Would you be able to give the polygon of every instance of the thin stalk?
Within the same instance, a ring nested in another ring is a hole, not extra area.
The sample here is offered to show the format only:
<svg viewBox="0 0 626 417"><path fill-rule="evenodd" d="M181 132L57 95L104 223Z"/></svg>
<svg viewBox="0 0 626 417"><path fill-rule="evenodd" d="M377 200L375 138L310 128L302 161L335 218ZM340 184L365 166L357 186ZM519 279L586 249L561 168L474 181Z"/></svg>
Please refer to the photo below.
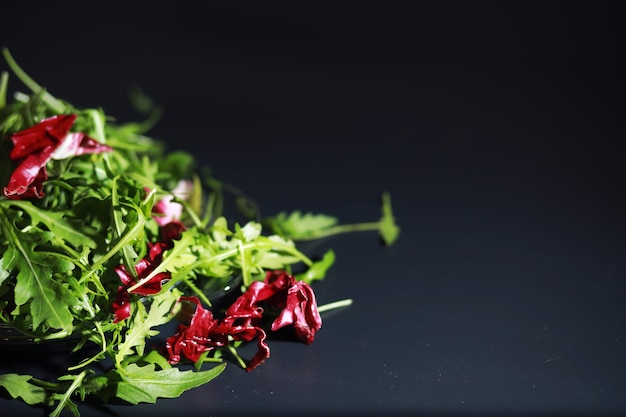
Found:
<svg viewBox="0 0 626 417"><path fill-rule="evenodd" d="M2 52L9 66L19 79L30 89L34 92L37 93L44 90L41 86L30 77L26 73L17 63L12 56L6 46L2 51ZM60 101L46 91L43 93L43 98L46 103L51 106L53 110L59 113L63 113L66 109L66 106Z"/></svg>
<svg viewBox="0 0 626 417"><path fill-rule="evenodd" d="M351 305L353 301L352 299L343 299L345 300L341 300L325 304L321 306L318 306L318 312L322 313L323 312L329 311L335 309L346 307Z"/></svg>
<svg viewBox="0 0 626 417"><path fill-rule="evenodd" d="M334 226L314 233L310 233L306 235L298 236L287 236L291 239L301 241L314 240L339 234L346 233L366 231L376 231L380 229L380 222L368 222L366 223L347 224Z"/></svg>

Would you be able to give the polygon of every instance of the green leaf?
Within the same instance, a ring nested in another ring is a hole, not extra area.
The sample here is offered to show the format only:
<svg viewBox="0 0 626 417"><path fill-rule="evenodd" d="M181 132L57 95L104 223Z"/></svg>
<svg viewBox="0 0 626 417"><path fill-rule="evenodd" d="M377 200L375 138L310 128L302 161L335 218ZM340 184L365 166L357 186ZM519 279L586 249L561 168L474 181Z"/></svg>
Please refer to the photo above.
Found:
<svg viewBox="0 0 626 417"><path fill-rule="evenodd" d="M7 255L6 251L0 259L0 286L11 276L11 272L8 268L8 267L12 262L9 258L12 254Z"/></svg>
<svg viewBox="0 0 626 417"><path fill-rule="evenodd" d="M195 161L193 156L187 152L178 150L170 152L161 162L160 169L163 171L172 173L173 181L189 178L195 168Z"/></svg>
<svg viewBox="0 0 626 417"><path fill-rule="evenodd" d="M382 213L382 217L380 220L380 235L386 245L390 245L396 241L400 233L400 229L395 222L395 218L392 211L391 198L389 193L385 192L382 196L382 205L381 209Z"/></svg>
<svg viewBox="0 0 626 417"><path fill-rule="evenodd" d="M31 218L33 225L44 224L54 235L55 239L65 240L76 248L83 246L94 246L95 242L88 236L80 232L76 224L71 223L65 219L63 212L56 212L48 210L43 210L35 206L28 201L20 200L11 200L7 204L18 208L26 212Z"/></svg>
<svg viewBox="0 0 626 417"><path fill-rule="evenodd" d="M142 286L156 275L163 272L175 272L194 262L198 258L190 252L190 246L193 245L196 229L192 228L183 232L180 238L174 241L174 246L166 251L163 255L161 262L144 277L140 281L128 288L128 291L131 292Z"/></svg>
<svg viewBox="0 0 626 417"><path fill-rule="evenodd" d="M121 343L115 356L116 363L119 365L126 356L133 354L133 349L141 356L144 352L146 339L160 333L154 328L169 322L173 316L172 307L176 302L181 293L174 288L170 291L166 291L150 297L150 307L146 315L143 302L140 299L133 303L133 310L132 321L128 329L123 343Z"/></svg>
<svg viewBox="0 0 626 417"><path fill-rule="evenodd" d="M15 304L19 306L28 305L32 320L33 329L37 330L41 324L57 329L61 329L69 333L73 327L73 317L69 307L77 305L77 300L67 288L60 282L54 279L54 272L66 273L73 268L73 264L56 254L37 250L37 243L48 241L50 233L46 232L37 233L34 229L29 233L14 230L12 245L8 248L2 258L2 269L12 271L16 275L15 296Z"/></svg>
<svg viewBox="0 0 626 417"><path fill-rule="evenodd" d="M65 392L61 393L57 393L52 396L53 399L58 401L56 408L50 413L49 417L59 417L63 410L68 410L76 417L80 416L77 405L72 400L72 396L76 390L80 391L81 385L88 372L84 371L77 375L66 375L59 378L58 381L69 381L71 382Z"/></svg>
<svg viewBox="0 0 626 417"><path fill-rule="evenodd" d="M337 225L338 221L336 217L331 216L324 214L315 214L310 212L304 213L297 210L288 214L282 211L273 217L269 217L265 219L265 224L271 228L275 233L295 239L304 238L309 235L315 234L320 231Z"/></svg>
<svg viewBox="0 0 626 417"><path fill-rule="evenodd" d="M327 270L334 264L335 258L335 254L333 250L328 250L324 255L321 260L314 262L314 264L304 272L296 275L297 280L302 280L308 283L325 278Z"/></svg>
<svg viewBox="0 0 626 417"><path fill-rule="evenodd" d="M117 384L117 389L115 395L119 398L132 404L145 403L155 403L158 398L175 398L179 396L185 391L205 384L219 376L226 367L226 363L222 363L206 371L187 370L183 371L174 367L157 371L155 364L140 366L132 363L119 372L121 379Z"/></svg>
<svg viewBox="0 0 626 417"><path fill-rule="evenodd" d="M392 212L390 195L386 191L382 196L382 216L379 221L347 224L339 224L337 218L323 214L302 213L299 211L295 211L288 215L284 212L280 212L276 216L265 218L262 223L275 233L291 240L298 241L318 239L340 234L367 231L377 231L380 237L386 245L391 245L398 237L400 230L396 223Z"/></svg>
<svg viewBox="0 0 626 417"><path fill-rule="evenodd" d="M13 399L21 398L26 404L33 405L46 404L48 398L48 394L45 389L32 383L31 382L33 377L29 375L24 375L13 373L6 374L0 374L0 387L4 388Z"/></svg>

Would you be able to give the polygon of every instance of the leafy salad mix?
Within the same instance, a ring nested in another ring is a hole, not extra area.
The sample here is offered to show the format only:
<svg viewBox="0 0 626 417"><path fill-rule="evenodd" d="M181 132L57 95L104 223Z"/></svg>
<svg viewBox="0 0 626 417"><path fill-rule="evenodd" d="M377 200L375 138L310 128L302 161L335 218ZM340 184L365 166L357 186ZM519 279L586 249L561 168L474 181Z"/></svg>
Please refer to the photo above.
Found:
<svg viewBox="0 0 626 417"><path fill-rule="evenodd" d="M225 215L224 202L228 185L197 165L193 156L183 150L167 151L163 143L146 135L160 112L154 105L145 122L120 124L99 108L79 108L54 96L28 76L5 47L2 52L9 67L0 78L0 324L37 346L63 341L83 358L52 381L17 373L0 375L0 392L28 404L47 407L53 417L66 410L79 417L79 403L87 398L135 404L176 397L186 390L208 383L223 371L227 363L233 363L250 372L270 357L268 338L272 332L289 331L295 341L311 344L322 323L320 312L350 304L348 299L318 307L311 283L323 279L336 258L331 248L315 260L295 245L299 241L364 230L378 231L384 244L392 244L399 234L388 193L383 193L381 219L370 223L342 224L333 216L298 211L262 218L252 204L242 205L241 220L235 221ZM26 87L28 92L16 92L8 99L9 71ZM251 357L241 357L240 346L256 342L256 353ZM229 294L229 304L218 308L217 298ZM153 343L158 334L162 343Z"/></svg>

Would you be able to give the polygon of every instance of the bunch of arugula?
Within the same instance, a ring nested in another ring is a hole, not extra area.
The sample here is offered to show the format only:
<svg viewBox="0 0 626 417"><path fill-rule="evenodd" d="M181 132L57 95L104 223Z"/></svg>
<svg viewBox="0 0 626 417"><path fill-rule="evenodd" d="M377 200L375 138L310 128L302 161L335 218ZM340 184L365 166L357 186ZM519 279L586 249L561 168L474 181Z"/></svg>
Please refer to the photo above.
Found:
<svg viewBox="0 0 626 417"><path fill-rule="evenodd" d="M57 416L66 409L79 416L77 401L93 395L105 401L117 398L132 404L179 396L183 391L205 384L219 375L226 365L225 354L217 350L190 368L171 365L159 351L150 349L147 341L159 334L161 326L177 320L177 300L183 295L196 295L206 306L211 307L210 288L226 288L234 277L241 277L237 290L244 291L253 281L262 280L267 270L299 271L294 276L307 283L323 279L334 261L334 253L330 249L316 262L297 248L295 242L362 230L376 230L387 246L395 241L399 232L392 213L389 194L383 193L381 220L359 224L340 224L334 216L296 211L259 219L259 212L246 212L242 223L229 221L223 212L224 190L228 185L196 166L194 158L184 151L166 152L162 143L146 135L158 117L160 109L153 105L145 122L120 124L97 108L82 109L53 96L25 73L5 48L3 54L11 70L31 93L15 93L12 103L7 100L9 74L5 71L0 76L0 185L7 184L15 166L8 156L12 145L9 135L34 125L51 115L77 114L75 128L113 149L109 152L50 161L47 165L48 178L44 185L45 197L38 199L17 199L0 196L0 320L38 345L57 340L71 341L72 352L88 352L88 356L71 367L55 381L44 381L31 375L13 374L0 375L0 385L10 396L31 405L43 405L52 408L51 416ZM133 316L118 322L114 321L111 309L120 281L113 269L122 265L130 272L146 253L149 243L158 238L158 226L153 217L155 202L170 195L178 182L191 179L193 183L191 198L174 200L183 205L181 219L187 229L165 254L157 270L168 272L171 277L155 295L131 298ZM350 299L318 307L323 310L349 304ZM107 363L106 372L95 371L94 363ZM229 353L242 362L231 345Z"/></svg>

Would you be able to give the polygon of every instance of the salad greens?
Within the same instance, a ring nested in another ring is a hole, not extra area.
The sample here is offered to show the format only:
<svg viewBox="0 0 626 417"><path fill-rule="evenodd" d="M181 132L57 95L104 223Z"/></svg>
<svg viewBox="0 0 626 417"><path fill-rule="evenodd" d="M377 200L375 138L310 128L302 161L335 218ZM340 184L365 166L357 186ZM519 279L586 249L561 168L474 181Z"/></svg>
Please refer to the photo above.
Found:
<svg viewBox="0 0 626 417"><path fill-rule="evenodd" d="M8 97L9 71L0 75L0 186L5 188L0 197L0 325L18 332L24 340L44 347L55 341L69 342L72 350L84 356L54 382L16 373L0 375L0 391L28 404L51 407L50 416L58 416L64 409L79 417L79 402L90 396L109 402L114 398L132 404L179 396L182 392L213 381L231 360L249 370L251 362L239 356L236 348L257 336L242 331L240 321L220 321L232 333L219 333L225 338L179 362L164 349L154 349L150 342L171 324L179 324L179 332L191 329L204 313L205 323L216 323L225 311L209 311L218 298L231 291L254 304L264 301L255 291L272 275L309 294L309 311L315 313L350 304L346 299L317 308L309 283L323 279L336 258L330 249L317 261L300 251L295 242L350 232L377 231L384 244L392 245L400 232L392 213L390 195L383 193L381 220L360 224L341 224L332 216L294 211L260 219L253 202L248 200L238 222L226 217L223 207L228 185L196 166L193 156L181 150L166 151L164 144L146 135L161 112L146 96L136 95L134 101L149 113L145 122L120 124L100 108L79 108L53 95L29 77L5 48L2 52L10 70L30 91ZM298 329L311 339L322 322L314 319ZM256 335L265 334L251 318L243 327L243 331L254 329ZM269 348L259 341L260 362L269 355Z"/></svg>

